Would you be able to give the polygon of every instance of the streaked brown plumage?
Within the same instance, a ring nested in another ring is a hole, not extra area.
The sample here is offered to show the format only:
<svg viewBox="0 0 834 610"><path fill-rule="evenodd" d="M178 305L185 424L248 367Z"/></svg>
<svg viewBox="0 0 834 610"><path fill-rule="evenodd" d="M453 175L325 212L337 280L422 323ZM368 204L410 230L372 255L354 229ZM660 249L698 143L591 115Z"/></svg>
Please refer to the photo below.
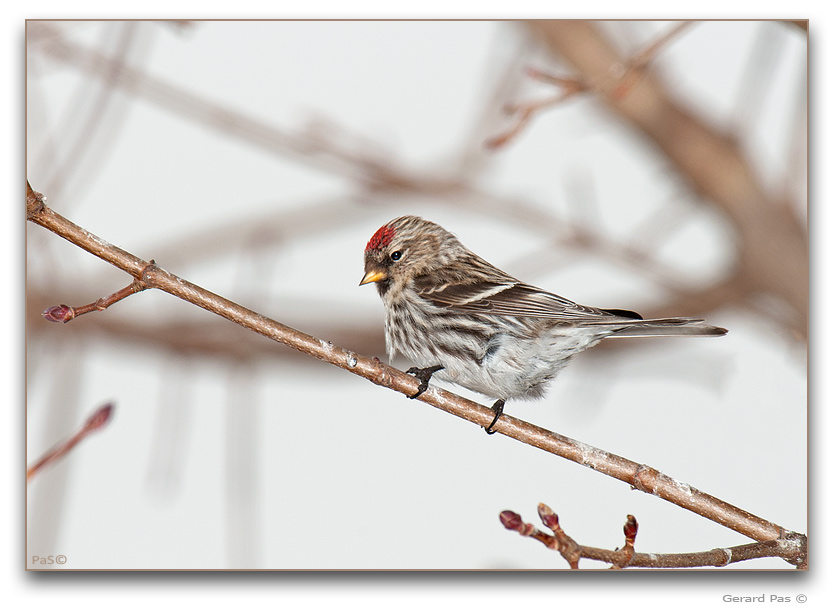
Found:
<svg viewBox="0 0 834 610"><path fill-rule="evenodd" d="M498 400L494 406L497 421L505 400L541 398L548 383L577 353L608 337L699 336L721 336L727 331L694 318L671 318L644 320L632 311L587 307L517 280L465 248L455 236L436 224L414 216L404 216L388 222L373 235L365 248L365 273L361 284L375 282L386 311L385 334L389 356L401 353L418 366L410 370L422 380L420 395L432 374Z"/></svg>

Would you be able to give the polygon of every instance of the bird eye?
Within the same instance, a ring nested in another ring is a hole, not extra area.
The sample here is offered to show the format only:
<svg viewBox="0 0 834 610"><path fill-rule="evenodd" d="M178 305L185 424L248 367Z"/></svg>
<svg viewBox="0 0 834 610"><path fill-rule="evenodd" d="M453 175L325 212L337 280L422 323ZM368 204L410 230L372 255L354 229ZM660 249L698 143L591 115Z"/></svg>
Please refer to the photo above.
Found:
<svg viewBox="0 0 834 610"><path fill-rule="evenodd" d="M396 262L396 261L400 260L402 256L402 250L398 250L390 254L390 256L391 260Z"/></svg>

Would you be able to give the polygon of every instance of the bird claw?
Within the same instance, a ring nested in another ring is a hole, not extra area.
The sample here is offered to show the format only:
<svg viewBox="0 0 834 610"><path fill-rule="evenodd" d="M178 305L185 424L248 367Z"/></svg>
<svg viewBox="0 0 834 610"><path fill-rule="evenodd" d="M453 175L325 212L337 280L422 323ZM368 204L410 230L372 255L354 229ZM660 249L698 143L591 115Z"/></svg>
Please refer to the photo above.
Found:
<svg viewBox="0 0 834 610"><path fill-rule="evenodd" d="M441 365L438 365L424 368L413 367L409 368L405 373L413 375L420 381L417 391L414 395L409 396L410 399L415 399L425 392L428 388L429 381L434 373L435 373L445 368Z"/></svg>
<svg viewBox="0 0 834 610"><path fill-rule="evenodd" d="M496 432L493 428L502 414L505 402L504 400L498 400L492 407L493 412L494 410L495 415L492 421L489 426L485 428L486 433L491 435Z"/></svg>

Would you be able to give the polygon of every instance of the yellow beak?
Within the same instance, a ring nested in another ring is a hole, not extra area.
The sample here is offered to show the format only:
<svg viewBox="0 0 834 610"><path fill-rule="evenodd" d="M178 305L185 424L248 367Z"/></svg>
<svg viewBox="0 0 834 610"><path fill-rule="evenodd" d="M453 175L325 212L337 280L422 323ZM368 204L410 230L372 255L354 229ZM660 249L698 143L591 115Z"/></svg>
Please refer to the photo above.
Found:
<svg viewBox="0 0 834 610"><path fill-rule="evenodd" d="M382 281L387 279L388 277L387 273L383 270L375 269L371 269L365 273L359 285L364 285L368 283L377 282Z"/></svg>

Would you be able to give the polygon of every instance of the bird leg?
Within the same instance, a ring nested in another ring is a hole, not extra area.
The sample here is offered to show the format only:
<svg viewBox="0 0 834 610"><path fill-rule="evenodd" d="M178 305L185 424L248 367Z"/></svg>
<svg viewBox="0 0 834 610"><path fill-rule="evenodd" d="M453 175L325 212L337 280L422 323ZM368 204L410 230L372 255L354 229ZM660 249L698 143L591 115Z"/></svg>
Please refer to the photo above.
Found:
<svg viewBox="0 0 834 610"><path fill-rule="evenodd" d="M408 397L411 399L415 399L427 390L429 381L434 373L435 373L445 368L441 365L424 368L412 367L405 372L414 375L420 382L417 392L413 395Z"/></svg>
<svg viewBox="0 0 834 610"><path fill-rule="evenodd" d="M485 430L489 434L494 434L493 426L495 425L502 414L505 402L504 400L497 400L492 407L495 414L493 421L490 424Z"/></svg>

